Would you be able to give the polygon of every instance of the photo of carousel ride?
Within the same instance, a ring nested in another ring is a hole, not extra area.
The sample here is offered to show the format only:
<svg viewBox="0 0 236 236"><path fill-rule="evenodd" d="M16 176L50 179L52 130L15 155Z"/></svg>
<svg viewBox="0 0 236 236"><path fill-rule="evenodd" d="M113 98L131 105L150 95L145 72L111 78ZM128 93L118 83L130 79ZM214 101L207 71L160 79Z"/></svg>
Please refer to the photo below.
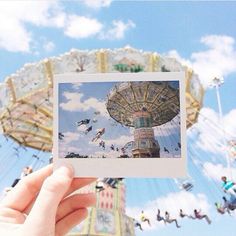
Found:
<svg viewBox="0 0 236 236"><path fill-rule="evenodd" d="M108 82L99 81L89 82L80 82L79 85L74 82L70 82L66 77L65 82L59 84L58 91L59 100L57 105L59 113L58 120L59 146L55 141L55 147L57 146L59 158L152 158L181 157L181 142L180 138L181 124L181 120L180 101L179 81L163 81L159 78L161 74L154 74L158 81L142 81ZM74 136L78 135L77 139L68 143L66 135L73 132ZM67 94L77 97L77 99L69 100ZM85 76L85 81L89 78Z"/></svg>
<svg viewBox="0 0 236 236"><path fill-rule="evenodd" d="M128 82L120 83L111 90L108 96L107 107L110 116L119 123L129 127L134 127L134 140L132 150L132 157L137 158L160 157L160 147L158 141L155 140L153 127L162 125L172 120L179 112L179 92L178 87L173 87L167 82L158 82L152 81L150 82Z"/></svg>
<svg viewBox="0 0 236 236"><path fill-rule="evenodd" d="M72 73L117 73L128 72L133 73L144 72L161 72L165 73L179 71L185 72L187 81L186 90L187 127L189 128L197 122L203 99L204 91L196 74L189 68L183 66L175 59L160 55L155 52L145 52L129 47L114 50L106 49L86 51L78 50L73 50L57 57L48 58L37 63L28 64L14 74L7 77L5 82L0 85L0 117L2 134L6 137L6 143L11 139L18 144L19 148L31 147L37 151L37 156L43 155L43 152L52 152L52 110L53 106L52 95L52 91L54 75L59 74ZM147 86L153 83L154 90L162 88L165 92L155 97L151 96L154 100L158 100L164 104L168 104L171 96L173 107L166 108L166 106L162 107L163 116L154 113L152 108L156 106L155 102L148 104L148 98L142 102L134 101L134 94L130 93L130 101L122 105L127 106L133 102L138 106L135 112L122 111L120 118L111 106L115 106L114 99L117 103L123 101L117 99L120 91L124 92L133 87L139 94L139 89L143 84L136 84L124 83L122 86L114 88L108 96L107 105L108 111L113 119L125 126L135 126L134 139L134 143L127 143L126 148L131 148L134 157L153 156L159 156L159 151L158 142L154 139L152 128L155 125L159 125L169 121L177 115L179 106L178 95L175 88L171 88L167 83L159 83L151 82L144 85ZM89 215L82 225L75 227L69 235L112 236L131 236L135 235L135 219L126 215L125 206L126 191L124 182L120 180L109 179L102 181L102 191L99 191L99 182L86 188L81 190L81 192L96 192L97 196L97 205L91 209ZM148 147L149 152L144 151L140 146L144 138L146 147ZM62 140L66 134L61 133L60 136ZM150 92L147 87L143 91ZM150 117L150 112L152 115L152 120Z"/></svg>

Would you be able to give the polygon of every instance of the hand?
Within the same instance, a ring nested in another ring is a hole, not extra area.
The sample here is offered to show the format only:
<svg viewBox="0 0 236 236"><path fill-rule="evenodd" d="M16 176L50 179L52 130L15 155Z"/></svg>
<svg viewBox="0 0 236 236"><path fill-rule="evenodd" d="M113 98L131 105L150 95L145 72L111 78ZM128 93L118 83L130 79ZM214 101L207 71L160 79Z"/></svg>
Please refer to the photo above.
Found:
<svg viewBox="0 0 236 236"><path fill-rule="evenodd" d="M52 165L51 165L29 175L21 180L7 195L3 200L0 207L0 222L15 224L19 226L18 228L7 231L5 235L24 236L61 236L66 234L74 227L87 217L87 207L94 205L96 201L95 194L79 194L69 195L76 190L96 180L92 178L81 178L73 179L74 174L72 168L66 167L61 167L52 174Z"/></svg>

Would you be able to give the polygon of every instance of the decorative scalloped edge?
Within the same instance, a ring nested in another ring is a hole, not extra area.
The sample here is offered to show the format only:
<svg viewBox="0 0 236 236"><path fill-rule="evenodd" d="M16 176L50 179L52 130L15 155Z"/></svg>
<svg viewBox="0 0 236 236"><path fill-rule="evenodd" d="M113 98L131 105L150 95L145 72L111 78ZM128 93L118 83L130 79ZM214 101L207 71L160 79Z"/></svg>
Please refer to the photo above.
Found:
<svg viewBox="0 0 236 236"><path fill-rule="evenodd" d="M35 69L44 66L39 72L39 77L44 78L47 82L47 86L46 90L52 87L53 79L53 75L59 72L62 73L68 72L87 73L120 73L114 67L116 63L122 63L122 59L126 63L130 63L132 66L128 67L128 72L132 72L132 67L133 65L139 66L138 69L143 68L144 72L149 71L185 71L187 80L186 91L188 97L191 97L191 103L197 102L199 105L194 107L195 111L195 120L190 121L194 123L197 118L198 112L202 104L203 95L204 95L203 87L200 85L200 102L191 94L190 85L192 77L198 77L192 70L183 65L174 58L162 56L155 52L145 51L133 48L129 46L125 46L124 48L108 49L81 50L77 49L71 49L70 51L55 57L46 58L34 63L27 63L13 74L5 78L5 82L0 84L0 87L5 87L10 93L11 97L8 102L1 108L0 106L0 117L6 114L7 110L12 108L23 99L31 99L29 98L39 91L32 89L29 93L24 96L18 97L17 96L16 90L14 82L15 78L22 78L22 76L30 72L31 69L33 73L35 73ZM81 56L86 56L86 62L82 61ZM188 104L187 110L191 108L191 104ZM28 79L33 78L31 74ZM133 72L138 72L135 68ZM187 126L191 126L190 122ZM199 78L198 80L199 84L200 84Z"/></svg>

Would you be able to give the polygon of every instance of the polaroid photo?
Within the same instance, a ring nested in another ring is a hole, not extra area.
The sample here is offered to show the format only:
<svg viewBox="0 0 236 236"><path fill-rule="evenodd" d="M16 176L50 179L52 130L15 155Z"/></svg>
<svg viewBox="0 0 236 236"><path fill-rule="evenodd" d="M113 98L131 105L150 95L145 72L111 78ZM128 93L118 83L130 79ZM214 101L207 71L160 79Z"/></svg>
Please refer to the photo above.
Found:
<svg viewBox="0 0 236 236"><path fill-rule="evenodd" d="M53 152L55 168L69 163L73 165L77 177L186 177L186 118L185 95L185 72L155 72L153 73L115 73L93 74L77 74L79 73L56 75L54 81L54 129Z"/></svg>

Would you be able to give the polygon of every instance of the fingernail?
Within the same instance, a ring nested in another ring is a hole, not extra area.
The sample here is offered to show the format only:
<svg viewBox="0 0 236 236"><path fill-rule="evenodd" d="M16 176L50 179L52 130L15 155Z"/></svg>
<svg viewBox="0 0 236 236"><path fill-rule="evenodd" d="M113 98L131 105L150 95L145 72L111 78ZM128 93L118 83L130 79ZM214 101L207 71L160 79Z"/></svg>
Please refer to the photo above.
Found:
<svg viewBox="0 0 236 236"><path fill-rule="evenodd" d="M74 170L72 166L68 164L61 166L57 169L56 169L55 173L57 174L61 174L66 175L71 178L75 177L74 176Z"/></svg>

